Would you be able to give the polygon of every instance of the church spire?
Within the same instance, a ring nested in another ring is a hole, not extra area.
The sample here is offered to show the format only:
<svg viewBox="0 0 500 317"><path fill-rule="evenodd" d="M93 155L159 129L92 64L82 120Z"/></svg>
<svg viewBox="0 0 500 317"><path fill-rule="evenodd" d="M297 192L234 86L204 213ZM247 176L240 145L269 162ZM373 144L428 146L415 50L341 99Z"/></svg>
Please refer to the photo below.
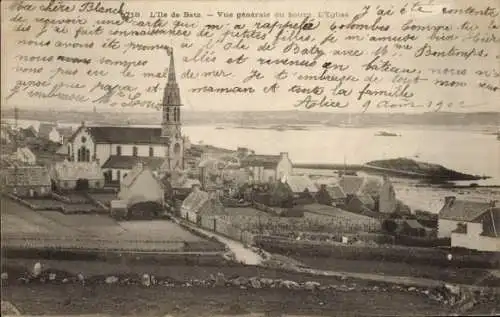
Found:
<svg viewBox="0 0 500 317"><path fill-rule="evenodd" d="M168 81L169 83L173 83L176 82L176 76L175 71L174 58L173 49L171 49L169 50L170 58L170 63L168 71Z"/></svg>

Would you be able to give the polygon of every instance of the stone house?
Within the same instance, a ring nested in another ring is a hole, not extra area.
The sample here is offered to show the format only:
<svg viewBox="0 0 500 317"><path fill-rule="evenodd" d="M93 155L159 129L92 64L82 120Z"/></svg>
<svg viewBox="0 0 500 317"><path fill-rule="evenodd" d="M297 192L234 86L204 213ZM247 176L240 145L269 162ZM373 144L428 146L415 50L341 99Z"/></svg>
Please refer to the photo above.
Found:
<svg viewBox="0 0 500 317"><path fill-rule="evenodd" d="M342 188L337 184L321 184L319 191L316 193L315 197L316 201L320 204L332 206L341 206L345 205L347 201L347 197Z"/></svg>
<svg viewBox="0 0 500 317"><path fill-rule="evenodd" d="M193 223L199 224L203 215L216 213L224 208L217 199L206 192L201 190L198 186L194 186L193 190L189 196L183 201L181 208L181 217Z"/></svg>
<svg viewBox="0 0 500 317"><path fill-rule="evenodd" d="M5 190L10 193L20 197L42 197L51 195L51 182L48 169L47 168L40 166L17 166L13 167L5 168L2 171L2 184Z"/></svg>

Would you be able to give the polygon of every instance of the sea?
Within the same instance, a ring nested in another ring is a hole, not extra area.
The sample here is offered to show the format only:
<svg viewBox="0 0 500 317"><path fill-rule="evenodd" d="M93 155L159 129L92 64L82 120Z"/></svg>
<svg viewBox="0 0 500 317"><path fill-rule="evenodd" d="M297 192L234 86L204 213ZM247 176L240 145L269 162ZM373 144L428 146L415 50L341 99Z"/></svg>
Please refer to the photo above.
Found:
<svg viewBox="0 0 500 317"><path fill-rule="evenodd" d="M409 158L419 161L438 164L463 173L491 177L488 179L473 182L485 186L500 186L500 142L495 135L480 130L462 129L442 127L398 126L379 128L332 127L319 125L304 126L299 130L286 130L282 131L265 127L241 127L229 125L218 126L214 125L183 126L183 134L188 136L193 144L207 144L234 150L240 147L247 147L259 154L277 155L281 152L287 152L293 163L360 164L375 160L398 158ZM396 180L395 185L397 197L413 209L438 212L445 197L451 195L480 200L500 199L500 188L474 188L447 189L424 186L409 180ZM21 127L33 126L38 129L40 122L29 120L18 120L17 125ZM388 132L398 136L377 136L380 131ZM69 125L75 128L81 123L68 123L61 126ZM466 181L461 185L468 185Z"/></svg>

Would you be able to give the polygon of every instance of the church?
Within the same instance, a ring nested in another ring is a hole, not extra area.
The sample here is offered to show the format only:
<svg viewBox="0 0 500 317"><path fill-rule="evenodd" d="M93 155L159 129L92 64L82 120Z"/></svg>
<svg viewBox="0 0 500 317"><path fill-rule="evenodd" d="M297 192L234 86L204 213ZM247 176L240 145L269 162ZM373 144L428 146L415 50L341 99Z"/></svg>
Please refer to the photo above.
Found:
<svg viewBox="0 0 500 317"><path fill-rule="evenodd" d="M86 126L84 122L73 134L67 144L67 153L69 161L78 162L86 162L97 161L103 170L106 183L120 182L130 170L140 163L146 165L157 174L162 174L168 171L184 171L184 157L185 139L181 133L181 107L180 90L176 79L173 50L170 50L170 63L168 73L168 80L164 89L162 104L162 121L161 128L153 128L106 126Z"/></svg>

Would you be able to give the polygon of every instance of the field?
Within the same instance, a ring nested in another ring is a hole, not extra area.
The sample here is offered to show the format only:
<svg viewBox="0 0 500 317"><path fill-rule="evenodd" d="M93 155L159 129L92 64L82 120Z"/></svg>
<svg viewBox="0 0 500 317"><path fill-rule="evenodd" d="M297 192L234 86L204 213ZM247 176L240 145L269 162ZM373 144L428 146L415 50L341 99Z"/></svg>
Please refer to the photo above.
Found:
<svg viewBox="0 0 500 317"><path fill-rule="evenodd" d="M500 278L494 276L494 274L484 269L464 268L448 267L446 268L430 265L387 262L363 260L353 260L323 257L299 256L292 257L306 265L319 269L348 272L381 274L394 276L427 278L431 279L464 284L488 286L500 287Z"/></svg>
<svg viewBox="0 0 500 317"><path fill-rule="evenodd" d="M158 286L146 287L135 285L118 285L94 284L90 282L84 286L77 284L10 284L3 287L3 299L11 302L26 314L44 314L67 315L99 313L103 314L124 315L161 316L168 314L175 316L212 316L216 314L268 313L294 315L352 316L367 315L438 315L451 313L451 309L416 293L389 290L384 293L378 290L368 291L362 289L372 287L367 283L360 281L350 281L348 285L353 285L354 289L348 292L330 290L314 291L279 289L243 289L235 287L172 287ZM315 281L325 285L342 285L347 282L330 277L304 275L254 267L214 267L192 266L171 266L118 264L72 261L44 261L43 265L58 271L68 269L74 274L82 271L87 280L99 276L103 278L112 274L119 277L145 274L153 274L160 279L166 278L174 282L183 282L195 279L205 279L222 271L226 277L235 276L277 278L299 282L306 281ZM31 267L34 261L20 260L8 260L7 265Z"/></svg>
<svg viewBox="0 0 500 317"><path fill-rule="evenodd" d="M201 237L193 234L174 223L165 220L149 221L140 221L118 222L105 215L88 214L66 215L56 211L34 211L7 199L1 199L2 246L20 247L28 242L33 247L49 247L79 248L128 249L138 249L156 250L163 247L171 251L174 244L178 246L186 244L194 245L199 251L203 251L203 245L208 249L214 249L213 241L207 241Z"/></svg>

